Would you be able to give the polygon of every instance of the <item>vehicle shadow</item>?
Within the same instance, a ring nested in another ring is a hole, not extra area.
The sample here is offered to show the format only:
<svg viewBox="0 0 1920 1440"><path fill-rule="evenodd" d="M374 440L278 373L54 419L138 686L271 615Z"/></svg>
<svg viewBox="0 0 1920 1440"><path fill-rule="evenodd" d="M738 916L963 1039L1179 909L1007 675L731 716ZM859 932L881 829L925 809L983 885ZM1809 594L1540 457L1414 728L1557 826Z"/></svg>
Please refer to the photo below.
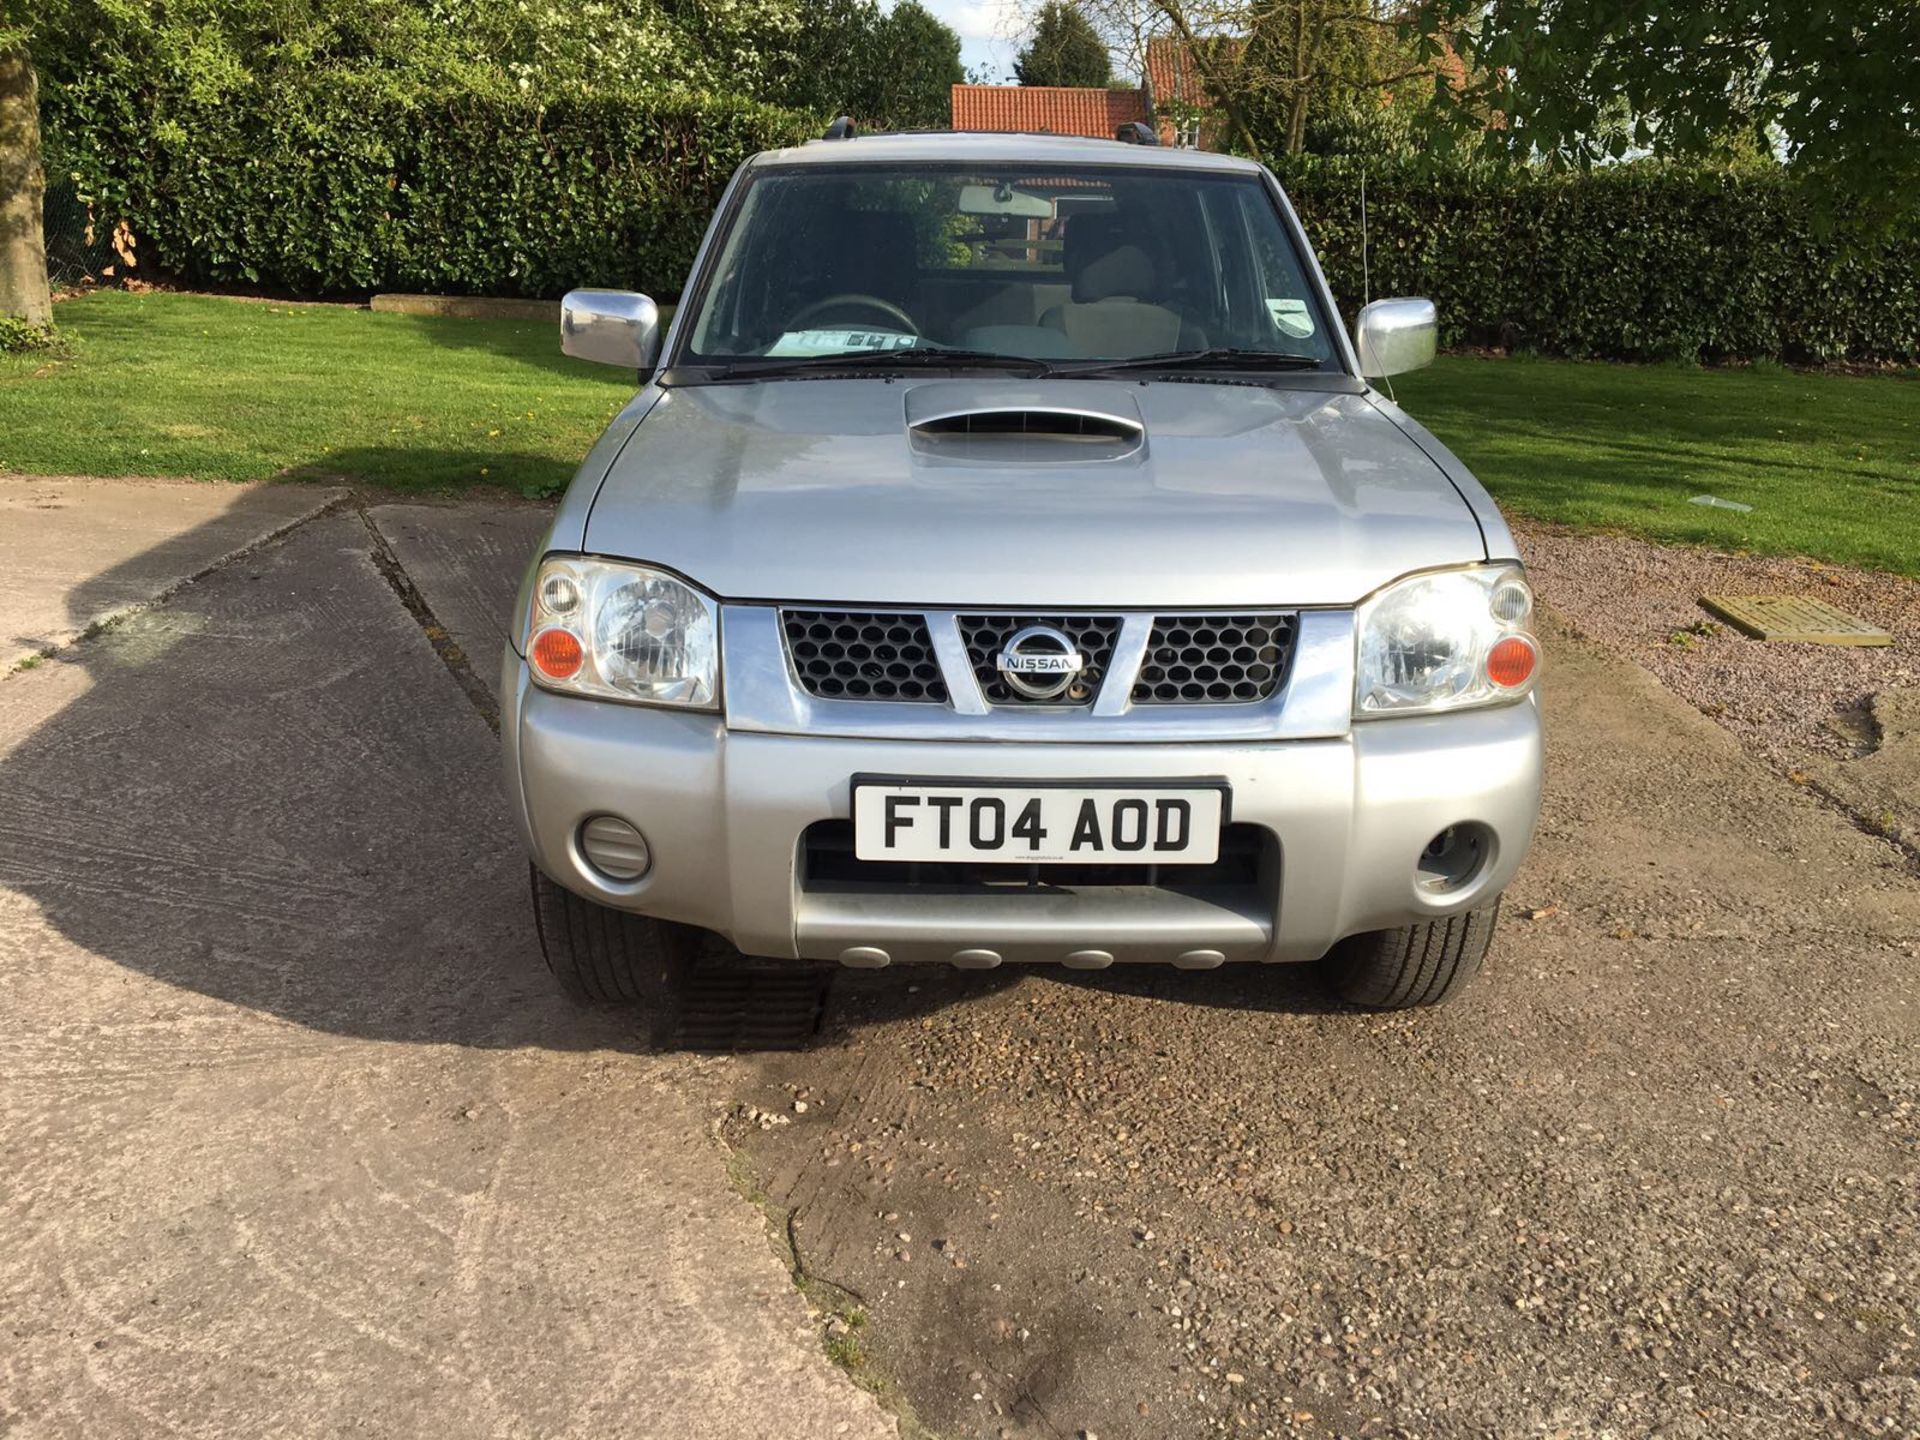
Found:
<svg viewBox="0 0 1920 1440"><path fill-rule="evenodd" d="M1212 971L1185 971L1158 965L1116 966L1103 971L1075 971L1062 966L1003 966L990 971L967 972L943 966L898 966L879 971L841 971L832 976L833 1000L826 1008L820 1030L826 1039L845 1040L860 1028L912 1021L932 1011L975 1003L1017 985L1058 985L1081 991L1124 994L1167 1005L1301 1016L1360 1013L1325 990L1315 966L1234 964Z"/></svg>
<svg viewBox="0 0 1920 1440"><path fill-rule="evenodd" d="M1061 969L1053 976L1062 983L1123 993L1162 1002L1214 1009L1307 1015L1360 1013L1325 989L1317 966L1306 964L1269 965L1236 964L1209 971L1185 971L1159 966L1116 967L1105 972L1081 973Z"/></svg>
<svg viewBox="0 0 1920 1440"><path fill-rule="evenodd" d="M559 997L540 959L527 896L527 871L499 789L497 741L379 569L365 521L350 508L321 517L185 586L171 599L0 682L0 887L30 903L7 907L0 943L33 957L18 1022L50 1024L124 1003L103 961L191 994L322 1032L404 1043L640 1049L647 1027L632 1013L580 1010ZM690 1037L685 1049L786 1048L976 1000L1021 980L1012 968L981 974L903 969L856 976L821 970L812 1022L797 1033ZM1296 1009L1319 1003L1287 976L1124 972L1082 977L1059 971L1068 984L1120 986L1191 1003ZM111 571L73 586L70 611L89 615L121 582ZM490 655L474 666L492 684ZM195 554L185 536L166 545Z"/></svg>

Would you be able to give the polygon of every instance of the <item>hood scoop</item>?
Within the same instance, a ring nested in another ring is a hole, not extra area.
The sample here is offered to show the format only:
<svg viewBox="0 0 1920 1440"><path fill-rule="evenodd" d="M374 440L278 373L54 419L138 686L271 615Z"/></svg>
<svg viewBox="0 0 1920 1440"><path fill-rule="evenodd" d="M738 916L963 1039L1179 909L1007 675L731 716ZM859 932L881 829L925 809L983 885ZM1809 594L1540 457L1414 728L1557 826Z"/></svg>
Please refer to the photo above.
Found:
<svg viewBox="0 0 1920 1440"><path fill-rule="evenodd" d="M1084 394L1075 382L1053 382L1040 386L967 382L939 383L915 387L906 394L906 422L914 451L932 460L951 459L971 464L1002 463L1032 464L1105 462L1136 457L1145 449L1145 425L1130 395Z"/></svg>
<svg viewBox="0 0 1920 1440"><path fill-rule="evenodd" d="M932 418L913 427L915 434L922 439L975 438L1026 438L1116 444L1137 442L1144 428L1139 423L1122 421L1110 416L1053 409L971 411Z"/></svg>

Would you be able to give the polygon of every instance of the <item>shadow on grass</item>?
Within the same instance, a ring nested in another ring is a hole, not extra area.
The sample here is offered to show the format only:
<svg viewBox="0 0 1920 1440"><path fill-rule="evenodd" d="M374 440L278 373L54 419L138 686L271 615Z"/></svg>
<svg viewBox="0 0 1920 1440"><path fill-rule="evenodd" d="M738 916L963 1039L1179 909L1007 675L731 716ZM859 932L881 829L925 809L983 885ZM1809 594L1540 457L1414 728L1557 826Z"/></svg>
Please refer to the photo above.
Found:
<svg viewBox="0 0 1920 1440"><path fill-rule="evenodd" d="M382 318L393 323L404 323L414 334L440 348L455 351L480 352L501 357L572 380L608 379L618 373L607 366L575 359L562 353L557 321L551 325L530 321L481 319L434 316L383 314ZM634 389L639 389L638 377L631 377Z"/></svg>
<svg viewBox="0 0 1920 1440"><path fill-rule="evenodd" d="M344 448L285 470L275 477L279 480L374 487L406 496L449 496L464 491L496 488L523 496L542 497L560 494L571 480L578 461L532 451L505 451L473 447L424 450L402 446L360 446Z"/></svg>

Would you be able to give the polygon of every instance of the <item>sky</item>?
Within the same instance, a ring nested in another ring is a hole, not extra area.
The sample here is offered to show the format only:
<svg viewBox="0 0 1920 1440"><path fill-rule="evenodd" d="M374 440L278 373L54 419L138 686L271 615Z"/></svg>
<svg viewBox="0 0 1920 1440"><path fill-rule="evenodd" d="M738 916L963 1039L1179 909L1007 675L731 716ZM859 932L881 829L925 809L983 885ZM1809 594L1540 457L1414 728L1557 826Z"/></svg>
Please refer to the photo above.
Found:
<svg viewBox="0 0 1920 1440"><path fill-rule="evenodd" d="M1019 0L922 0L926 7L962 37L962 62L970 74L985 70L988 80L998 83L1011 83L1013 60L1020 47L1019 36L1025 24Z"/></svg>

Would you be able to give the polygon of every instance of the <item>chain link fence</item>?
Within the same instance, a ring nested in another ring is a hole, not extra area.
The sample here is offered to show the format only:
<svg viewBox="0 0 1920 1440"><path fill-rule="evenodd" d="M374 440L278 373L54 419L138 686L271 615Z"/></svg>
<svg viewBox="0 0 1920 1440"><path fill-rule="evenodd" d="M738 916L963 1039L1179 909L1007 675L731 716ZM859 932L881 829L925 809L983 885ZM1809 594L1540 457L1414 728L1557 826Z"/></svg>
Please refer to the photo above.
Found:
<svg viewBox="0 0 1920 1440"><path fill-rule="evenodd" d="M114 264L110 230L95 223L90 207L70 179L50 176L45 191L43 216L49 278L56 288L76 285L88 279L100 277L105 267Z"/></svg>

